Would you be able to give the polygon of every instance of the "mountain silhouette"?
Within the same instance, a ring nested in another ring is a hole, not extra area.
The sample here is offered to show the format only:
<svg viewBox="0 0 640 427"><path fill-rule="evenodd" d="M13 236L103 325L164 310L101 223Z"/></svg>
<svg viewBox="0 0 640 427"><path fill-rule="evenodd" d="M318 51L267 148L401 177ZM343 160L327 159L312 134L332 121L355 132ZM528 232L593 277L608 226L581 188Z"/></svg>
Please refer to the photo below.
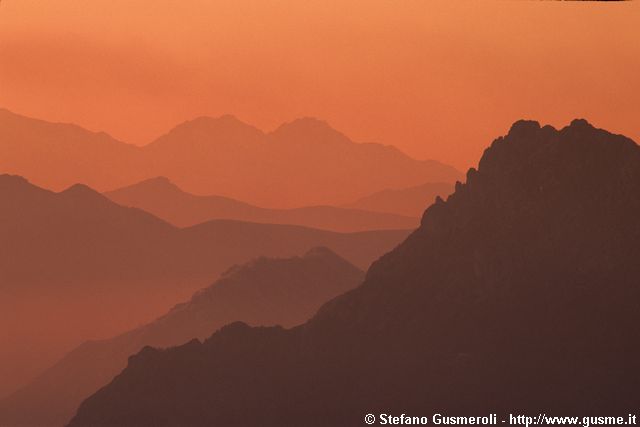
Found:
<svg viewBox="0 0 640 427"><path fill-rule="evenodd" d="M390 186L404 186L431 181L453 181L460 176L455 169L434 161L419 161L412 159L393 147L376 144L357 144L324 122L313 118L303 118L284 124L274 131L266 134L230 116L224 116L217 119L205 117L184 123L145 147L150 158L154 159L156 175L166 176L186 191L196 194L216 194L246 200L261 206L296 207L314 205L332 205L347 202L368 193Z"/></svg>
<svg viewBox="0 0 640 427"><path fill-rule="evenodd" d="M165 176L190 194L213 194L238 199L263 207L291 208L305 206L343 204L384 188L413 186L427 182L453 182L462 175L453 168L435 161L417 161L390 146L354 142L325 123L315 119L300 119L284 125L268 134L228 115L217 118L203 117L185 122L143 147L128 145L102 133L91 132L74 125L48 122L27 118L0 108L0 172L28 176L35 184L58 191L80 182L100 191L108 191L156 176Z"/></svg>
<svg viewBox="0 0 640 427"><path fill-rule="evenodd" d="M35 184L47 188L62 190L80 181L97 188L112 188L132 182L131 174L140 164L142 150L138 147L121 142L102 132L92 132L72 124L54 123L25 117L0 108L0 173L14 174L28 177Z"/></svg>
<svg viewBox="0 0 640 427"><path fill-rule="evenodd" d="M388 189L382 190L361 198L351 203L345 204L343 207L359 209L376 212L393 213L410 217L421 216L425 207L433 203L438 196L444 198L453 192L454 187L453 183L427 183L421 185L407 188L397 189Z"/></svg>
<svg viewBox="0 0 640 427"><path fill-rule="evenodd" d="M112 382L84 401L69 426L268 425L360 425L366 414L406 414L418 416L500 414L625 415L637 409L637 386L640 380L639 338L640 256L640 149L632 140L594 128L582 119L560 130L529 121L517 121L506 136L496 139L452 195L428 207L420 226L407 240L372 265L362 285L325 304L311 321L293 329L255 328L239 323L227 325L208 339L165 350L146 348L129 359L127 368Z"/></svg>
<svg viewBox="0 0 640 427"><path fill-rule="evenodd" d="M137 352L147 345L164 347L186 343L194 338L203 339L225 324L240 320L252 325L280 325L287 327L298 325L309 319L324 302L358 285L364 277L363 272L328 249L319 247L311 250L301 257L285 258L258 258L246 264L233 267L210 286L198 292L187 302L176 306L165 315L146 325L107 340L86 342L71 352L26 387L0 402L0 425L23 426L47 426L62 425L71 418L83 398L105 385L126 366L128 356Z"/></svg>
<svg viewBox="0 0 640 427"><path fill-rule="evenodd" d="M316 246L326 246L361 268L367 268L370 263L406 237L408 231L375 231L356 233L339 233L287 225L258 224L227 220L215 220L185 228L178 228L142 210L120 206L85 185L75 185L59 193L42 189L17 176L0 175L0 323L7 326L0 329L0 395L8 392L60 357L64 351L89 338L108 337L153 319L177 301L184 300L230 266L260 256L292 256Z"/></svg>
<svg viewBox="0 0 640 427"><path fill-rule="evenodd" d="M412 229L417 227L419 223L418 215L411 217L386 213L370 212L365 210L324 206L315 206L292 209L267 209L258 207L229 198L218 196L196 196L183 191L165 177L157 177L110 192L104 193L108 198L121 205L140 208L178 226L189 226L214 219L231 219L258 223L289 224L336 231L347 232L386 229Z"/></svg>

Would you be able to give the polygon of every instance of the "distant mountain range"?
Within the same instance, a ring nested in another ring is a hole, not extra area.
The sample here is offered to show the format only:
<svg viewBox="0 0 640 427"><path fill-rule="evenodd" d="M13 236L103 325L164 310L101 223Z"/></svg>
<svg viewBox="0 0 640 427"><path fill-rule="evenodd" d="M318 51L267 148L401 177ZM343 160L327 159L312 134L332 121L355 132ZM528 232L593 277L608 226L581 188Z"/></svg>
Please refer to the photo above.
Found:
<svg viewBox="0 0 640 427"><path fill-rule="evenodd" d="M421 217L426 207L432 204L438 196L445 198L454 191L454 183L427 183L421 185L407 188L382 190L361 198L351 203L345 204L344 207L349 208L375 212L390 213L412 217Z"/></svg>
<svg viewBox="0 0 640 427"><path fill-rule="evenodd" d="M6 399L0 401L0 426L59 426L70 420L83 398L105 385L126 366L128 357L148 345L163 347L185 343L195 338L203 339L225 324L240 320L252 325L281 325L287 327L295 326L309 319L324 302L357 286L365 276L362 271L326 248L313 248L302 257L284 258L260 258L228 270L212 285L198 292L187 302L176 306L165 315L146 325L107 340L86 342L71 352L26 387Z"/></svg>
<svg viewBox="0 0 640 427"><path fill-rule="evenodd" d="M640 375L640 284L640 149L632 140L594 128L582 119L560 130L528 121L515 122L507 136L496 139L467 178L446 201L440 199L426 210L420 226L406 241L371 266L362 285L324 305L312 320L294 329L252 328L239 322L226 326L206 340L164 350L147 347L130 359L127 368L108 385L84 401L69 426L139 426L208 425L277 426L284 425L343 426L362 425L366 414L449 415L524 414L624 416L637 410Z"/></svg>
<svg viewBox="0 0 640 427"><path fill-rule="evenodd" d="M183 191L165 177L158 177L103 194L113 201L121 205L139 208L155 215L177 226L190 226L214 219L230 219L258 223L286 224L306 226L314 228L345 232L387 229L413 229L419 225L418 215L411 217L388 213L370 212L366 210L325 206L315 206L292 209L268 209L258 207L226 197L216 196L197 196ZM423 204L422 209L430 203L423 198L418 198Z"/></svg>
<svg viewBox="0 0 640 427"><path fill-rule="evenodd" d="M138 167L141 161L142 150L136 146L123 143L102 132L91 132L73 124L53 123L21 116L0 108L0 173L14 174L27 177L36 185L61 191L79 182L87 184L94 188L103 189L129 184L131 171Z"/></svg>
<svg viewBox="0 0 640 427"><path fill-rule="evenodd" d="M53 123L28 118L0 109L0 172L23 175L38 185L60 191L79 181L101 191L107 191L157 176L165 176L187 192L203 195L214 194L245 201L259 206L285 208L320 205L340 205L385 188L401 188L431 182L453 182L462 175L453 168L435 161L419 161L411 158L393 147L369 143L356 143L324 122L310 118L300 119L283 125L272 133L265 133L230 116L215 118L203 117L181 124L148 145L141 147L125 144L104 133L93 133L74 125Z"/></svg>
<svg viewBox="0 0 640 427"><path fill-rule="evenodd" d="M7 393L61 356L62 352L88 338L110 336L152 319L178 301L186 299L196 290L204 287L230 266L260 256L293 256L317 246L325 246L362 268L367 268L370 263L404 239L409 231L376 231L346 234L288 225L257 224L230 220L216 220L181 229L138 209L123 207L83 185L75 185L64 191L56 193L40 188L17 176L0 175L0 298L0 370L0 394Z"/></svg>

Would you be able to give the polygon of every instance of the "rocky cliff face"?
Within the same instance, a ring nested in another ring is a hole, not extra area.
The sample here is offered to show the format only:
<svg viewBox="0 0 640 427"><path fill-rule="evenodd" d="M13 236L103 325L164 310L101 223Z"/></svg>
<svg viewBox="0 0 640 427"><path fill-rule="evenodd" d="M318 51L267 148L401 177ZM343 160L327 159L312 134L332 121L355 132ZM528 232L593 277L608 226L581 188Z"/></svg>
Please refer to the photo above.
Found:
<svg viewBox="0 0 640 427"><path fill-rule="evenodd" d="M426 210L420 227L404 243L371 266L363 285L327 303L311 321L291 330L230 325L206 340L167 350L146 349L129 360L129 365L112 383L85 401L70 426L119 425L359 425L367 412L428 415L434 412L475 415L489 413L625 414L637 405L637 385L640 380L639 344L640 250L640 149L632 140L593 128L581 119L560 130L526 121L515 122L508 135L494 141L479 163L446 201L440 200Z"/></svg>

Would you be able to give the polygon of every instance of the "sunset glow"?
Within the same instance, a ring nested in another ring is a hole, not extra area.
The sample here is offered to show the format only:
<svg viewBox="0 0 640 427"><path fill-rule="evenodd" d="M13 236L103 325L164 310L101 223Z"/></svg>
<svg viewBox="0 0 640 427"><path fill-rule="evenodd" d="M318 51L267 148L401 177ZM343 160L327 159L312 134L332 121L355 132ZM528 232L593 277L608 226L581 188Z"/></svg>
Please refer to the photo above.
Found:
<svg viewBox="0 0 640 427"><path fill-rule="evenodd" d="M497 2L279 1L172 1L112 0L72 1L4 0L0 6L0 106L25 115L56 121L73 122L93 130L103 130L126 142L145 145L180 122L199 116L231 114L268 132L284 122L303 116L320 117L356 140L393 144L418 159L434 158L463 169L476 163L484 146L517 118L529 117L560 126L577 116L617 132L640 138L637 118L640 108L640 48L638 28L640 3L628 2L582 5L578 2Z"/></svg>

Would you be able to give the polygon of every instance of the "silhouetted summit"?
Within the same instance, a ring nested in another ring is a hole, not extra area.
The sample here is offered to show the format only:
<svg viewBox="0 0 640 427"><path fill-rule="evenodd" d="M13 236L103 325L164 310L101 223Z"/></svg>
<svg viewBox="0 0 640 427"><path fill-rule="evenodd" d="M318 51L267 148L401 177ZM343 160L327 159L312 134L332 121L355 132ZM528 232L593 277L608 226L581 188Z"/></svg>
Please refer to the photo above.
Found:
<svg viewBox="0 0 640 427"><path fill-rule="evenodd" d="M217 118L203 116L180 124L147 146L146 149L153 151L158 150L164 147L172 149L178 148L176 144L181 146L183 155L187 156L197 154L190 150L206 151L213 147L219 149L224 146L233 147L242 147L255 149L254 145L262 143L264 133L258 129L241 121L232 115L225 115Z"/></svg>
<svg viewBox="0 0 640 427"><path fill-rule="evenodd" d="M24 177L16 175L6 174L0 174L0 196L5 197L17 197L26 198L31 197L35 193L46 193L46 190L35 187L28 182Z"/></svg>
<svg viewBox="0 0 640 427"><path fill-rule="evenodd" d="M636 407L640 368L639 347L640 247L640 149L634 142L578 122L558 131L532 122L517 122L507 136L496 139L485 152L477 169L469 170L466 184L458 184L453 195L428 207L420 227L405 242L373 264L361 286L327 303L311 321L293 330L236 328L213 336L202 344L139 354L122 374L83 403L70 425L287 425L294 419L297 425L359 425L366 413L475 415L489 413L624 414Z"/></svg>
<svg viewBox="0 0 640 427"><path fill-rule="evenodd" d="M271 133L272 141L283 143L295 143L303 145L310 144L351 144L352 142L342 133L334 129L325 121L311 117L303 117L287 123L284 123Z"/></svg>
<svg viewBox="0 0 640 427"><path fill-rule="evenodd" d="M321 258L336 259L341 259L334 252L327 248L322 246L320 246L311 249L305 253L304 258L311 259Z"/></svg>
<svg viewBox="0 0 640 427"><path fill-rule="evenodd" d="M4 188L9 188L15 186L28 185L28 181L24 177L16 175L6 174L0 174L0 185Z"/></svg>
<svg viewBox="0 0 640 427"><path fill-rule="evenodd" d="M132 185L124 187L123 188L127 188L134 187L155 189L166 190L168 189L173 190L180 190L177 186L166 177L162 176L156 176L158 177L149 178Z"/></svg>
<svg viewBox="0 0 640 427"><path fill-rule="evenodd" d="M61 425L69 420L84 397L105 385L127 365L127 357L150 345L163 347L185 343L195 338L204 339L227 323L238 321L253 325L279 325L290 327L308 320L324 302L358 285L363 279L364 273L326 247L315 247L301 257L283 258L270 258L262 257L230 269L210 286L197 292L189 301L176 306L165 315L146 325L108 340L87 342L75 349L26 387L4 400L0 401L0 425L41 426Z"/></svg>
<svg viewBox="0 0 640 427"><path fill-rule="evenodd" d="M107 198L98 192L83 184L75 184L59 193L61 197L67 198L71 200L75 200L81 203L93 202L94 203L102 203L106 206L113 206L112 202Z"/></svg>

